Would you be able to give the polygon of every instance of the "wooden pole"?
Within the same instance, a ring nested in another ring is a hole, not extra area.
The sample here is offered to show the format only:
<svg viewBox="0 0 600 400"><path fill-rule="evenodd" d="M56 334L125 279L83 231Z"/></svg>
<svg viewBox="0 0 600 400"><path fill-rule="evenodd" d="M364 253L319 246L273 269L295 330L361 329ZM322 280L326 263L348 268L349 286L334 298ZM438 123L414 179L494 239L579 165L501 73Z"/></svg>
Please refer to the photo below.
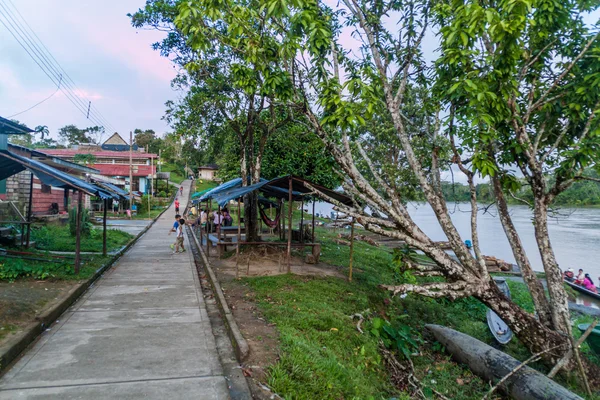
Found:
<svg viewBox="0 0 600 400"><path fill-rule="evenodd" d="M316 200L317 199L313 198L312 217L312 242L315 243L315 206Z"/></svg>
<svg viewBox="0 0 600 400"><path fill-rule="evenodd" d="M133 203L133 180L132 151L132 133L130 130L130 135L129 168L129 181L130 185L129 192L129 206L130 214L129 219L132 219L133 213L132 207Z"/></svg>
<svg viewBox="0 0 600 400"><path fill-rule="evenodd" d="M240 220L241 210L240 201L239 198L237 202L238 208L238 229L237 233L236 254L236 278L239 277L238 266L239 268L239 255L240 251L241 231L241 218Z"/></svg>
<svg viewBox="0 0 600 400"><path fill-rule="evenodd" d="M304 207L303 209L304 203L304 198L302 198L301 203L301 214L300 231L300 235L301 243L304 243L304 238L303 234L304 232L303 228L304 214Z"/></svg>
<svg viewBox="0 0 600 400"><path fill-rule="evenodd" d="M80 189L78 192L78 201L76 221L76 235L75 264L74 271L75 269L75 274L79 274L81 264L80 245L81 223L82 213L82 209L83 193Z"/></svg>
<svg viewBox="0 0 600 400"><path fill-rule="evenodd" d="M355 220L353 216L351 224L350 250L349 261L349 276L348 280L352 282L353 262L353 257L354 237L354 226Z"/></svg>
<svg viewBox="0 0 600 400"><path fill-rule="evenodd" d="M26 246L29 249L30 241L31 224L32 210L33 187L33 182L34 176L32 172L31 174L29 188L29 200L28 205L27 220L29 223L27 227Z"/></svg>
<svg viewBox="0 0 600 400"><path fill-rule="evenodd" d="M107 219L107 215L108 203L109 199L104 199L103 221L103 256L106 257L107 255L107 224L106 226Z"/></svg>
<svg viewBox="0 0 600 400"><path fill-rule="evenodd" d="M291 250L292 228L292 203L293 205L292 196L292 178L290 175L289 180L289 184L288 217L289 221L288 222L288 234L287 257L287 273L291 273Z"/></svg>

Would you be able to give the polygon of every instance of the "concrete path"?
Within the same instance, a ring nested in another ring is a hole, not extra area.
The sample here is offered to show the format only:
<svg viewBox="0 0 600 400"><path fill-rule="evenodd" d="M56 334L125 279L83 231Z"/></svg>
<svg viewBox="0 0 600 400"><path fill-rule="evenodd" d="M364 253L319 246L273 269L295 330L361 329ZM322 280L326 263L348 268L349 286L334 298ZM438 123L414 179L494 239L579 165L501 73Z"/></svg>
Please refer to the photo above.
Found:
<svg viewBox="0 0 600 400"><path fill-rule="evenodd" d="M46 332L35 346L0 379L0 399L52 398L61 399L228 399L229 395L197 276L190 251L173 255L168 245L174 241L174 235L166 236L175 218L172 206L111 270ZM190 181L185 181L181 203L186 205L189 194Z"/></svg>

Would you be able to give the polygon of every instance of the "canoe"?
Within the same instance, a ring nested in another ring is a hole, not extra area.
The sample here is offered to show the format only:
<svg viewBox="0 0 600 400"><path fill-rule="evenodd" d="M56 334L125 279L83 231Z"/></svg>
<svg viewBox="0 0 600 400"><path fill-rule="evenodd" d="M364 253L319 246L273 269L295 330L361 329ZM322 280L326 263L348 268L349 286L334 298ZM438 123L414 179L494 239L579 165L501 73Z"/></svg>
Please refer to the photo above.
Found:
<svg viewBox="0 0 600 400"><path fill-rule="evenodd" d="M564 284L565 283L574 289L598 300L600 300L600 288L597 288L597 289L599 293L595 293L588 290L582 286L576 284L567 280L564 280Z"/></svg>
<svg viewBox="0 0 600 400"><path fill-rule="evenodd" d="M488 325L491 332L495 339L501 344L507 344L511 340L513 336L512 332L508 326L495 312L488 308L486 315ZM501 278L495 278L494 280L499 289L510 299L511 295L508 285L505 279Z"/></svg>
<svg viewBox="0 0 600 400"><path fill-rule="evenodd" d="M600 327L596 326L589 335L586 340L590 347L596 354L600 356ZM578 328L582 333L586 331L590 324L578 324Z"/></svg>

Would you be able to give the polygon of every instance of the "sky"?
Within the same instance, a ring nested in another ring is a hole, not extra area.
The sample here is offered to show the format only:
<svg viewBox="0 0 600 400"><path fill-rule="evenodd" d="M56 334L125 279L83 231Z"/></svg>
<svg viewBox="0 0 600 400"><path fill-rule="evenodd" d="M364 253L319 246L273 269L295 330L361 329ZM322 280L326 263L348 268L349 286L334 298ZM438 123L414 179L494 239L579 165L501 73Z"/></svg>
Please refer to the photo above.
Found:
<svg viewBox="0 0 600 400"><path fill-rule="evenodd" d="M115 0L103 1L81 0L0 0L0 115L6 118L27 109L56 92L54 96L29 111L14 117L31 128L41 125L47 125L53 138L59 129L71 123L81 128L96 125L71 103L66 95L60 91L56 91L57 85L50 80L13 37L1 22L7 23L7 9L18 19L17 9L33 30L76 85L71 87L86 105L90 100L93 106L103 117L97 116L115 129L107 129L106 138L116 130L127 140L128 132L137 128L154 130L160 134L168 131L168 125L160 119L164 115L165 101L179 97L169 84L176 74L172 63L151 48L151 44L161 39L165 33L147 30L135 30L126 14L134 12L145 4L145 0Z"/></svg>

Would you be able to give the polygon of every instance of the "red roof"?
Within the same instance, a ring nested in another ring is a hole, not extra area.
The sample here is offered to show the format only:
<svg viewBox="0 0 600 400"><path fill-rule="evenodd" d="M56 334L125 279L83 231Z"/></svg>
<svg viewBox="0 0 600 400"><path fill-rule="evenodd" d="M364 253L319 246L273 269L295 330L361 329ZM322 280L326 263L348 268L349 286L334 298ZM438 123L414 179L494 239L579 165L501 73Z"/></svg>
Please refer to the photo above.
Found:
<svg viewBox="0 0 600 400"><path fill-rule="evenodd" d="M92 154L97 157L129 158L129 151L92 151L84 149L43 149L43 152L49 155L57 156L72 157L77 154ZM157 154L141 152L137 151L133 151L132 154L133 158L156 158L159 156Z"/></svg>
<svg viewBox="0 0 600 400"><path fill-rule="evenodd" d="M129 165L121 164L94 164L94 168L98 169L101 175L113 177L118 176L129 177ZM155 167L148 165L134 165L133 176L140 177L146 177L155 173Z"/></svg>

